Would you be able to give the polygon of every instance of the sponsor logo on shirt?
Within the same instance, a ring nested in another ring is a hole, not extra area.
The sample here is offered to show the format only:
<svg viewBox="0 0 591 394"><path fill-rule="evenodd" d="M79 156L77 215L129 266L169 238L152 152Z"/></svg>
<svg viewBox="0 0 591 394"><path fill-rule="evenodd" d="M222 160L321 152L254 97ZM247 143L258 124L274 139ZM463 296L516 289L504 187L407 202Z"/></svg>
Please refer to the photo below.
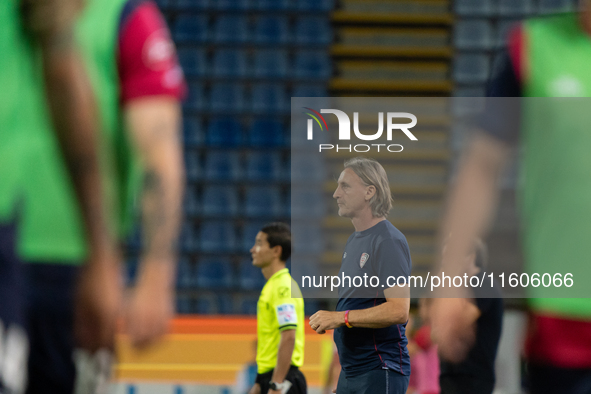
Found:
<svg viewBox="0 0 591 394"><path fill-rule="evenodd" d="M143 60L146 66L151 69L157 71L164 70L170 66L170 62L173 60L175 52L174 46L166 30L162 29L151 34L144 44L143 53Z"/></svg>
<svg viewBox="0 0 591 394"><path fill-rule="evenodd" d="M367 253L363 253L360 259L359 265L360 263L360 268L363 268L369 258L369 254Z"/></svg>
<svg viewBox="0 0 591 394"><path fill-rule="evenodd" d="M295 306L292 304L285 304L277 306L277 315L279 326L283 326L289 324L297 324L297 315L295 311Z"/></svg>
<svg viewBox="0 0 591 394"><path fill-rule="evenodd" d="M347 252L344 252L343 257L344 260L347 256Z"/></svg>

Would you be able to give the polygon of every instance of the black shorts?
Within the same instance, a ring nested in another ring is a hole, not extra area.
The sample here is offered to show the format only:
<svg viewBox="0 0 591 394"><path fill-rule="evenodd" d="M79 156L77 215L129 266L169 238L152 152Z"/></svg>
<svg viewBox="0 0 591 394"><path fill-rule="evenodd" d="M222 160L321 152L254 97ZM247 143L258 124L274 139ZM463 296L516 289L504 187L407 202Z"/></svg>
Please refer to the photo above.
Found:
<svg viewBox="0 0 591 394"><path fill-rule="evenodd" d="M343 371L340 372L337 388L337 394L405 394L408 387L410 375L403 375L396 371L379 368L367 372L357 376L347 377Z"/></svg>
<svg viewBox="0 0 591 394"><path fill-rule="evenodd" d="M532 363L528 363L528 374L530 389L530 393L535 394L548 394L552 393L571 394L586 394L591 393L591 369L587 368L574 369L562 368L551 365L547 365Z"/></svg>
<svg viewBox="0 0 591 394"><path fill-rule="evenodd" d="M286 379L292 383L292 386L288 392L288 394L307 394L307 385L305 377L298 367L291 366L287 374ZM255 383L259 384L261 388L261 394L265 394L268 392L273 373L273 370L272 370L263 374L258 374Z"/></svg>
<svg viewBox="0 0 591 394"><path fill-rule="evenodd" d="M0 354L0 365L10 365L15 373L5 373L7 368L0 368L0 393L22 393L26 384L26 367L28 348L28 340L26 332L25 302L24 293L25 285L24 281L23 266L17 256L15 251L16 225L12 223L2 223L0 227L0 349L4 349Z"/></svg>

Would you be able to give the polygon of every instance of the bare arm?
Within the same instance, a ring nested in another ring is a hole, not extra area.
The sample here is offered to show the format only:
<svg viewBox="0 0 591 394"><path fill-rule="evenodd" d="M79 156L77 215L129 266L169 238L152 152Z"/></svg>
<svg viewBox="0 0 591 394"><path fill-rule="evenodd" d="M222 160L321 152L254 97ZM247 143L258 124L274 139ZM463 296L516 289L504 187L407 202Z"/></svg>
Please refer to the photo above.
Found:
<svg viewBox="0 0 591 394"><path fill-rule="evenodd" d="M386 302L377 306L360 310L351 310L348 317L350 325L354 327L369 328L381 328L390 326L396 324L404 324L408 319L410 305L409 286L404 287L395 287L385 290ZM310 325L318 334L323 334L328 330L340 327L345 325L345 312L339 312L319 311L310 317Z"/></svg>
<svg viewBox="0 0 591 394"><path fill-rule="evenodd" d="M175 271L177 255L177 241L181 217L184 171L182 160L182 146L179 133L181 115L179 101L173 98L161 96L133 100L125 109L125 119L141 158L145 171L142 195L142 216L144 248L142 252L140 274L130 302L127 317L127 327L133 343L137 345L145 345L166 331L169 318L172 316Z"/></svg>
<svg viewBox="0 0 591 394"><path fill-rule="evenodd" d="M484 235L488 227L497 203L498 193L498 182L509 153L509 147L485 134L475 136L468 150L465 160L460 169L456 184L451 193L440 236L442 240L447 237L445 254L443 254L442 268L446 273L459 274L466 272L466 268L463 264L470 253L473 240ZM442 355L451 360L458 360L465 356L472 343L472 325L479 313L475 305L466 298L471 298L471 294L455 289L447 295L465 298L434 298L430 311L433 340L441 346Z"/></svg>
<svg viewBox="0 0 591 394"><path fill-rule="evenodd" d="M278 350L277 363L272 376L272 381L279 383L283 383L291 365L291 361L295 345L296 335L296 329L290 329L281 332L281 337Z"/></svg>
<svg viewBox="0 0 591 394"><path fill-rule="evenodd" d="M53 1L23 0L21 4L25 26L35 39L41 49L46 96L53 127L64 161L72 182L82 216L87 243L89 247L89 260L80 279L77 310L76 333L81 346L93 350L104 346L111 347L113 343L116 317L119 309L121 294L121 284L119 280L120 259L115 240L106 223L106 211L103 200L98 152L99 125L93 91L74 37L74 24L77 14L82 8L82 2L78 0Z"/></svg>

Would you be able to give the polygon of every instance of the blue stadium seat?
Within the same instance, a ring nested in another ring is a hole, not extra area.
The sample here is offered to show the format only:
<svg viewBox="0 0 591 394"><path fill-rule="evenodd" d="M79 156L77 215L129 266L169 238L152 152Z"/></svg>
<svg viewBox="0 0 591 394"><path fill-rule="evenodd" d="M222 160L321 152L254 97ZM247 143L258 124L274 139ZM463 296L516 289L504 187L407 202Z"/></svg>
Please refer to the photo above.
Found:
<svg viewBox="0 0 591 394"><path fill-rule="evenodd" d="M244 10L248 9L250 6L250 0L215 0L215 8L219 10L225 10L229 11Z"/></svg>
<svg viewBox="0 0 591 394"><path fill-rule="evenodd" d="M279 153L261 152L253 151L248 153L246 165L246 175L248 180L257 181L278 181L281 177L281 158Z"/></svg>
<svg viewBox="0 0 591 394"><path fill-rule="evenodd" d="M189 150L185 152L185 161L186 175L189 182L194 182L200 179L202 174L201 160L199 152Z"/></svg>
<svg viewBox="0 0 591 394"><path fill-rule="evenodd" d="M241 165L239 152L233 151L208 151L206 155L205 166L205 179L210 180L226 181L231 180L239 180L242 176L242 165Z"/></svg>
<svg viewBox="0 0 591 394"><path fill-rule="evenodd" d="M205 216L217 216L230 217L236 215L238 212L238 192L233 186L223 186L211 185L206 187L203 194L202 213Z"/></svg>
<svg viewBox="0 0 591 394"><path fill-rule="evenodd" d="M539 13L543 14L560 13L565 12L569 12L574 10L573 4L571 0L539 0L538 9Z"/></svg>
<svg viewBox="0 0 591 394"><path fill-rule="evenodd" d="M231 296L227 294L221 294L217 295L210 294L206 295L202 295L196 300L195 304L195 308L194 312L198 314L230 314L234 313L233 301Z"/></svg>
<svg viewBox="0 0 591 394"><path fill-rule="evenodd" d="M205 50L201 49L187 48L180 48L178 51L178 56L180 64L186 76L191 77L198 77L207 76L208 69L207 58Z"/></svg>
<svg viewBox="0 0 591 394"><path fill-rule="evenodd" d="M493 5L492 0L455 0L454 5L454 9L455 13L461 16L466 16L470 17L479 16L492 16L495 12Z"/></svg>
<svg viewBox="0 0 591 394"><path fill-rule="evenodd" d="M253 0L253 8L266 11L273 10L287 10L291 8L291 0Z"/></svg>
<svg viewBox="0 0 591 394"><path fill-rule="evenodd" d="M317 84L313 85L305 84L301 84L299 85L295 85L292 93L292 97L328 97L328 93L326 87L326 86Z"/></svg>
<svg viewBox="0 0 591 394"><path fill-rule="evenodd" d="M283 78L287 76L288 72L288 56L286 50L257 50L254 56L254 76L261 78Z"/></svg>
<svg viewBox="0 0 591 394"><path fill-rule="evenodd" d="M257 312L257 307L258 299L255 297L250 296L252 297L241 297L239 301L239 313L245 315L251 315L256 316Z"/></svg>
<svg viewBox="0 0 591 394"><path fill-rule="evenodd" d="M253 85L252 90L252 99L250 100L252 105L252 111L256 113L267 113L272 114L288 112L289 108L289 105L287 93L285 85L281 84L263 83Z"/></svg>
<svg viewBox="0 0 591 394"><path fill-rule="evenodd" d="M236 120L232 118L217 118L211 120L208 126L206 138L206 144L209 146L229 148L227 147L237 147L242 145L243 141L243 133L241 124Z"/></svg>
<svg viewBox="0 0 591 394"><path fill-rule="evenodd" d="M262 274L261 269L253 266L252 263L252 259L248 258L241 261L239 268L239 283L240 287L244 290L261 290L265 283L265 279Z"/></svg>
<svg viewBox="0 0 591 394"><path fill-rule="evenodd" d="M260 230L267 222L261 221L248 221L245 225L242 232L241 239L241 249L245 252L249 252L254 245L256 236Z"/></svg>
<svg viewBox="0 0 591 394"><path fill-rule="evenodd" d="M323 51L301 51L296 54L295 63L295 75L297 78L316 79L329 79L332 73L329 55Z"/></svg>
<svg viewBox="0 0 591 394"><path fill-rule="evenodd" d="M208 39L208 21L207 17L203 15L199 16L193 15L180 15L177 19L173 29L175 42L180 43L205 43Z"/></svg>
<svg viewBox="0 0 591 394"><path fill-rule="evenodd" d="M324 216L326 213L326 206L324 196L320 191L311 189L305 190L296 189L291 191L291 215L293 219L310 218L316 218Z"/></svg>
<svg viewBox="0 0 591 394"><path fill-rule="evenodd" d="M297 230L293 232L292 237L293 249L298 251L298 253L315 254L324 252L324 239L322 229L316 225L300 225ZM315 205L319 204L317 200L314 204Z"/></svg>
<svg viewBox="0 0 591 394"><path fill-rule="evenodd" d="M202 252L215 253L233 252L236 248L236 233L233 223L228 221L204 221L200 227L200 249Z"/></svg>
<svg viewBox="0 0 591 394"><path fill-rule="evenodd" d="M196 251L198 246L194 227L192 222L183 222L180 233L179 239L179 243L182 251L190 253Z"/></svg>
<svg viewBox="0 0 591 394"><path fill-rule="evenodd" d="M233 270L230 261L223 259L205 259L207 260L200 261L197 266L197 286L204 289L211 288L215 289L222 288L228 288L232 286L234 282Z"/></svg>
<svg viewBox="0 0 591 394"><path fill-rule="evenodd" d="M204 139L204 135L202 123L201 119L199 117L191 116L183 116L183 138L184 146L187 148L199 147L203 145Z"/></svg>
<svg viewBox="0 0 591 394"><path fill-rule="evenodd" d="M289 40L288 20L284 17L274 16L259 16L256 20L255 24L254 39L255 43L268 44L286 44Z"/></svg>
<svg viewBox="0 0 591 394"><path fill-rule="evenodd" d="M183 105L184 109L197 111L201 110L205 107L206 101L204 93L203 84L198 82L193 82L188 85L189 90L187 99L184 101Z"/></svg>
<svg viewBox="0 0 591 394"><path fill-rule="evenodd" d="M268 119L256 119L252 125L249 134L249 145L256 147L275 147L282 146L284 142L283 127L280 121Z"/></svg>
<svg viewBox="0 0 591 394"><path fill-rule="evenodd" d="M203 10L207 9L210 4L210 0L176 0L176 3L175 8L182 11L192 11ZM169 0L174 2L175 0ZM216 0L211 0L212 2Z"/></svg>
<svg viewBox="0 0 591 394"><path fill-rule="evenodd" d="M183 258L178 262L177 273L177 289L187 289L191 288L195 286L195 273L193 265L187 258Z"/></svg>
<svg viewBox="0 0 591 394"><path fill-rule="evenodd" d="M186 187L184 199L184 211L188 217L194 217L200 214L200 203L198 191L196 186L191 185Z"/></svg>
<svg viewBox="0 0 591 394"><path fill-rule="evenodd" d="M215 112L219 111L224 112L240 112L244 109L245 103L245 92L243 84L221 83L212 85L210 99L210 110Z"/></svg>
<svg viewBox="0 0 591 394"><path fill-rule="evenodd" d="M301 10L312 11L331 11L334 7L334 0L296 0L297 9Z"/></svg>
<svg viewBox="0 0 591 394"><path fill-rule="evenodd" d="M468 84L484 83L487 79L489 74L489 60L487 55L465 54L460 54L455 57L453 72L454 80L459 83Z"/></svg>
<svg viewBox="0 0 591 394"><path fill-rule="evenodd" d="M309 44L327 45L331 43L332 39L332 32L328 16L323 17L321 16L310 16L308 17L301 17L297 19L295 30L295 39L296 43L304 45Z"/></svg>
<svg viewBox="0 0 591 394"><path fill-rule="evenodd" d="M176 313L179 314L192 314L194 311L194 304L192 298L188 295L180 294L182 295L177 295L176 300Z"/></svg>
<svg viewBox="0 0 591 394"><path fill-rule="evenodd" d="M522 17L531 14L533 11L533 4L532 0L498 0L498 15L506 17Z"/></svg>
<svg viewBox="0 0 591 394"><path fill-rule="evenodd" d="M498 22L496 31L495 44L497 48L502 48L506 46L508 42L508 37L511 32L518 24L520 20L510 19L506 19Z"/></svg>
<svg viewBox="0 0 591 394"><path fill-rule="evenodd" d="M326 180L326 172L324 163L322 157L318 154L310 154L308 155L300 153L292 157L291 164L291 178L292 182L306 182L304 183L322 182Z"/></svg>
<svg viewBox="0 0 591 394"><path fill-rule="evenodd" d="M489 49L493 43L493 34L490 22L485 20L462 20L455 23L454 42L456 48L464 50L468 49L485 50Z"/></svg>
<svg viewBox="0 0 591 394"><path fill-rule="evenodd" d="M245 200L245 214L249 217L268 217L272 218L279 217L284 212L279 189L277 187L267 186L252 186L247 189Z"/></svg>
<svg viewBox="0 0 591 394"><path fill-rule="evenodd" d="M220 49L215 52L213 59L213 75L217 77L242 77L246 76L248 72L246 52L244 50L228 49Z"/></svg>
<svg viewBox="0 0 591 394"><path fill-rule="evenodd" d="M249 37L248 26L248 22L246 16L236 15L220 15L214 23L214 41L220 43L244 43L248 41Z"/></svg>

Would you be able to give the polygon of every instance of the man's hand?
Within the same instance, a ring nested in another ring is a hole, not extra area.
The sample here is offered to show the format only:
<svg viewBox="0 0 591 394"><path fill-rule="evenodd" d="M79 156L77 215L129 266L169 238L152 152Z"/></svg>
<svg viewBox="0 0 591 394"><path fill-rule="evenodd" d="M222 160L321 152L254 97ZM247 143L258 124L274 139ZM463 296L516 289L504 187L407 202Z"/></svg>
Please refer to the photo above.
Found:
<svg viewBox="0 0 591 394"><path fill-rule="evenodd" d="M174 312L174 291L171 278L174 264L164 262L150 262L144 261L141 274L136 287L132 289L125 314L125 328L133 346L144 347L152 343L167 332L170 320Z"/></svg>
<svg viewBox="0 0 591 394"><path fill-rule="evenodd" d="M123 284L120 260L118 255L114 254L110 256L100 257L95 255L88 264L84 266L78 284L75 312L75 331L78 345L92 353L101 348L113 349L117 320L120 312L122 301Z"/></svg>
<svg viewBox="0 0 591 394"><path fill-rule="evenodd" d="M327 330L331 330L345 325L345 312L339 312L319 311L310 317L310 327L314 330L319 334L324 334Z"/></svg>
<svg viewBox="0 0 591 394"><path fill-rule="evenodd" d="M261 388L259 384L257 383L255 383L248 393L249 394L261 394Z"/></svg>

